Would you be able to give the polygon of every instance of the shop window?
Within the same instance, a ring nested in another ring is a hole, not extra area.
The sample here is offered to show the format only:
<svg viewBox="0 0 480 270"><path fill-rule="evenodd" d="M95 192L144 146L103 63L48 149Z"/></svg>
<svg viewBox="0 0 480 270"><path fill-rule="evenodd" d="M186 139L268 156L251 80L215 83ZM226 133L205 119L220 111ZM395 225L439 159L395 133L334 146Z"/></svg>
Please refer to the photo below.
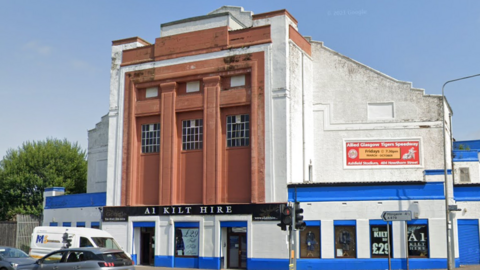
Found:
<svg viewBox="0 0 480 270"><path fill-rule="evenodd" d="M154 153L159 152L160 146L160 126L159 122L154 124L150 124L142 125L141 144L142 142L142 153Z"/></svg>
<svg viewBox="0 0 480 270"><path fill-rule="evenodd" d="M198 119L194 120L190 120L182 121L182 150L195 150L203 148L203 119Z"/></svg>
<svg viewBox="0 0 480 270"><path fill-rule="evenodd" d="M356 258L356 226L355 221L341 221L339 222L335 222L334 231L335 229L335 258Z"/></svg>
<svg viewBox="0 0 480 270"><path fill-rule="evenodd" d="M422 222L421 220L416 220L416 222L410 222L407 226L408 251L408 256L414 258L429 258L429 252L428 229L428 225L426 221Z"/></svg>
<svg viewBox="0 0 480 270"><path fill-rule="evenodd" d="M307 225L306 229L300 232L300 258L320 258L320 226L309 226Z"/></svg>
<svg viewBox="0 0 480 270"><path fill-rule="evenodd" d="M145 97L147 98L151 98L159 96L158 95L158 88L156 87L151 87L146 89L146 93Z"/></svg>
<svg viewBox="0 0 480 270"><path fill-rule="evenodd" d="M392 243L392 226L388 226L389 228L389 235L387 232L387 225L379 224L374 224L370 223L370 238L371 244L370 242L371 256L373 258L388 258L388 255L393 246ZM389 240L388 239L390 236L390 245L388 244Z"/></svg>
<svg viewBox="0 0 480 270"><path fill-rule="evenodd" d="M199 227L176 227L175 232L175 257L198 257L199 253Z"/></svg>
<svg viewBox="0 0 480 270"><path fill-rule="evenodd" d="M250 133L249 128L249 114L244 114L246 115L241 115L227 116L227 129L226 133L227 137L227 147L234 147L249 146L249 137Z"/></svg>

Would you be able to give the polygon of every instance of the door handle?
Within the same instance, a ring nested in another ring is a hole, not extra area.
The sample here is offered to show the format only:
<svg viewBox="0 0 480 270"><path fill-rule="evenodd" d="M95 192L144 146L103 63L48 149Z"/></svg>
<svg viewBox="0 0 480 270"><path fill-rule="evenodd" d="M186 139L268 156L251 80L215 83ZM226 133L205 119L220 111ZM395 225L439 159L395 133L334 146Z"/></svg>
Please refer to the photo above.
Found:
<svg viewBox="0 0 480 270"><path fill-rule="evenodd" d="M239 253L240 256L242 253L242 251L240 249L238 253Z"/></svg>

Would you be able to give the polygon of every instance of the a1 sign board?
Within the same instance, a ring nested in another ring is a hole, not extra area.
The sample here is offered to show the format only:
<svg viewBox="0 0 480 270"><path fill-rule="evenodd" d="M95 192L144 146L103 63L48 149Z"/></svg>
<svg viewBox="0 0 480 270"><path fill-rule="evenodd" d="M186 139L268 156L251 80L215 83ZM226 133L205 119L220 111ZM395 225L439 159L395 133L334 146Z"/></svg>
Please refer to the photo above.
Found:
<svg viewBox="0 0 480 270"><path fill-rule="evenodd" d="M410 211L384 211L381 216L384 221L408 221L412 220L412 212Z"/></svg>

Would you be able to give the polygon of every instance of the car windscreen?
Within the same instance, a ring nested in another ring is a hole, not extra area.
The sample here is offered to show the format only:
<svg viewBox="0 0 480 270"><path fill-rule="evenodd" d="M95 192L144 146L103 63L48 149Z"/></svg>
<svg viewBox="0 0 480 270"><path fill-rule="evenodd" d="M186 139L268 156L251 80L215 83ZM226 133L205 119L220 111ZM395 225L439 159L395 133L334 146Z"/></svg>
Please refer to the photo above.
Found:
<svg viewBox="0 0 480 270"><path fill-rule="evenodd" d="M116 252L118 253L109 253L97 254L101 261L102 260L106 262L122 261L126 260L130 260L130 259L125 253L121 252Z"/></svg>
<svg viewBox="0 0 480 270"><path fill-rule="evenodd" d="M0 248L0 255L5 258L25 258L30 256L21 250L13 248Z"/></svg>
<svg viewBox="0 0 480 270"><path fill-rule="evenodd" d="M101 247L115 249L121 249L114 239L113 238L101 237L92 237L92 239L94 242L96 246Z"/></svg>

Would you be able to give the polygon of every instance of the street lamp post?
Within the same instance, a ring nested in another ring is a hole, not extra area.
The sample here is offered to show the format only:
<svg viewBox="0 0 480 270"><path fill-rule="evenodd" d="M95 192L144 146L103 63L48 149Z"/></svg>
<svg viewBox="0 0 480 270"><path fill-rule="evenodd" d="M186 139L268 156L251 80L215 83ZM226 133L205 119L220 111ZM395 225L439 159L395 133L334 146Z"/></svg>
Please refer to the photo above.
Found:
<svg viewBox="0 0 480 270"><path fill-rule="evenodd" d="M447 264L448 270L455 269L454 258L452 243L451 239L452 225L450 221L449 201L448 194L447 169L447 149L446 145L447 143L446 138L445 121L446 123L445 114L445 106L446 102L444 93L444 89L447 84L453 82L470 78L480 76L480 74L475 74L477 75L473 75L452 80L446 81L442 87L442 100L443 104L442 108L443 110L442 117L443 127L442 134L443 132L444 150L444 182L445 204L445 214L446 226L447 248ZM452 125L450 122L450 134L453 133L452 129ZM454 149L451 147L450 152ZM450 144L452 146L451 141ZM452 168L453 171L453 165Z"/></svg>

